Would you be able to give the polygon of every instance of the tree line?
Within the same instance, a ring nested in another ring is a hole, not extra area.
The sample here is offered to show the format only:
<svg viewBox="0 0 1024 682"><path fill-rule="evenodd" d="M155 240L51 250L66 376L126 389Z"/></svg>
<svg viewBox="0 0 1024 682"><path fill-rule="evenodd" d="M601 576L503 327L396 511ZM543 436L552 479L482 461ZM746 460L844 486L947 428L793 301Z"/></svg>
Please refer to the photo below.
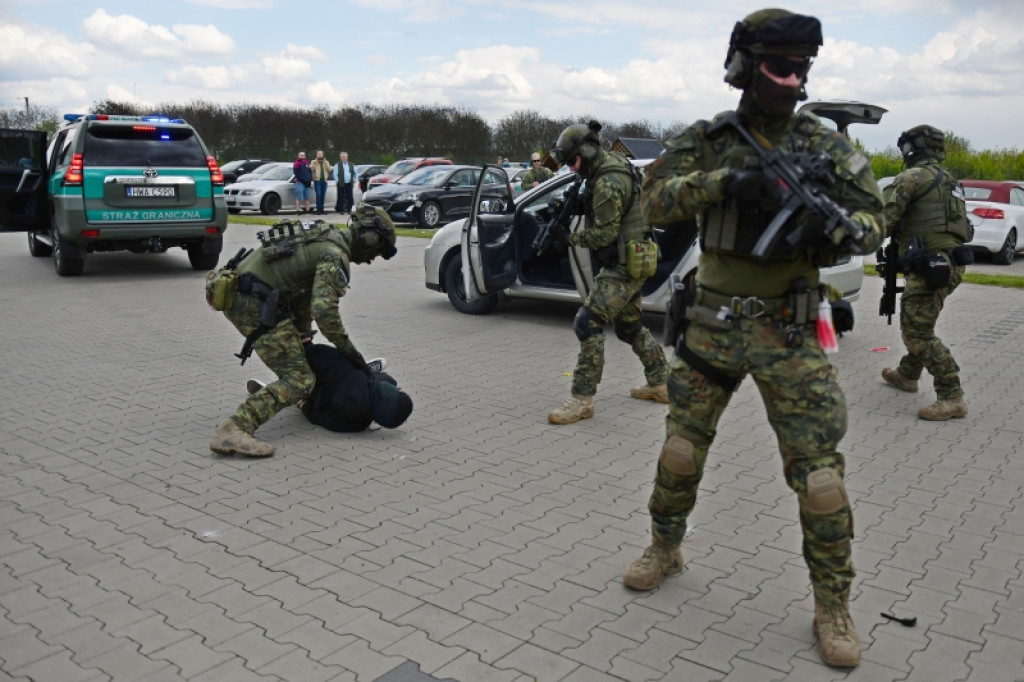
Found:
<svg viewBox="0 0 1024 682"><path fill-rule="evenodd" d="M186 120L196 128L213 155L222 163L236 158L266 158L290 162L301 149L310 154L321 148L332 161L344 150L355 163L389 163L408 156L444 156L458 163L481 164L500 156L515 161L526 161L532 152L548 150L566 126L595 119L603 124L602 134L606 147L620 137L668 139L682 131L688 124L679 120L665 127L643 119L618 124L590 114L552 119L532 109L515 111L491 125L477 113L463 107L390 104L335 107L319 106L306 109L260 104L219 104L198 99L184 104L163 103L152 109L134 103L105 100L94 103L86 113L137 115L157 114ZM1016 149L974 150L965 138L946 132L947 157L943 165L957 178L1024 180L1024 152ZM52 107L34 106L23 108L0 108L0 127L56 131L61 118ZM903 169L902 159L895 147L870 152L855 142L870 157L876 178L894 176Z"/></svg>

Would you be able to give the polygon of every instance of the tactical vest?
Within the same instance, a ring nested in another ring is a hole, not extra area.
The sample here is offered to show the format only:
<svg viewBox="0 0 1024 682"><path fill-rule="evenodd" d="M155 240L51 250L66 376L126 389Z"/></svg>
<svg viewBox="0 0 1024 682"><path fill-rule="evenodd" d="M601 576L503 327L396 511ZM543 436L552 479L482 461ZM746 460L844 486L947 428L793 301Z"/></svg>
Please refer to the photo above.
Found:
<svg viewBox="0 0 1024 682"><path fill-rule="evenodd" d="M638 202L641 183L639 172L626 157L616 152L608 152L604 157L596 177L610 173L620 173L629 176L630 193L626 200L625 211L621 219L619 238L620 244L633 240L640 239L651 231Z"/></svg>
<svg viewBox="0 0 1024 682"><path fill-rule="evenodd" d="M942 249L969 241L969 228L963 187L952 175L940 169L937 165L930 164L921 167L922 172L918 188L908 204L899 224L900 242L908 242L913 238L919 236L923 238L927 248ZM952 244L940 233L948 233L958 240L957 244Z"/></svg>
<svg viewBox="0 0 1024 682"><path fill-rule="evenodd" d="M270 229L266 235L260 232L261 247L242 260L236 270L238 274L248 273L285 294L293 294L310 287L320 257L327 251L340 251L342 267L347 280L350 274L349 257L349 234L321 221L306 226L292 223L280 224Z"/></svg>
<svg viewBox="0 0 1024 682"><path fill-rule="evenodd" d="M775 215L759 210L739 210L731 198L725 202L713 205L698 218L702 251L721 251L742 255L749 255L761 234ZM726 131L718 137L708 141L714 168L728 167L732 169L759 168L757 153L743 142L735 132ZM817 126L816 122L805 116L798 114L789 130L776 147L788 154L808 150L811 136ZM792 255L793 249L785 240L781 239L772 255L779 256ZM795 226L788 225L782 231L787 232ZM761 145L771 148L765 139Z"/></svg>

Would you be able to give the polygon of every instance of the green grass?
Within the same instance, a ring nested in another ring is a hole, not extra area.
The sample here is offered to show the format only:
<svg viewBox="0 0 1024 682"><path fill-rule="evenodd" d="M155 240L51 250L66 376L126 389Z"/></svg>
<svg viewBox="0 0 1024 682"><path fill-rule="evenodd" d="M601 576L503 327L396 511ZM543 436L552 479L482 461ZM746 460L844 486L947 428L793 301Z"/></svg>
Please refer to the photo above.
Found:
<svg viewBox="0 0 1024 682"><path fill-rule="evenodd" d="M970 272L970 265L963 278L963 282L975 284L995 286L1007 288L1011 288L1024 289L1024 277L1007 275L995 275ZM864 269L865 275L873 276L877 276L877 272L874 265L870 264L865 264Z"/></svg>
<svg viewBox="0 0 1024 682"><path fill-rule="evenodd" d="M263 225L272 226L282 221L295 220L299 218L279 217L269 217L250 215L232 215L229 219L229 223L238 223L254 225ZM424 238L431 238L436 230L432 229L424 229L401 227L396 226L396 233L401 236Z"/></svg>

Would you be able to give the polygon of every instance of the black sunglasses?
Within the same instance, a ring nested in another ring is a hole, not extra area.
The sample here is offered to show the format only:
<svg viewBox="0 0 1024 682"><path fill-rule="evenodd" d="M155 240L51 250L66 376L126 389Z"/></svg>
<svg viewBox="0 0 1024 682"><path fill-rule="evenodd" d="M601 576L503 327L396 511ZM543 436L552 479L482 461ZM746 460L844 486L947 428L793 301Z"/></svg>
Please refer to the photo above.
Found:
<svg viewBox="0 0 1024 682"><path fill-rule="evenodd" d="M792 75L795 75L802 80L807 74L811 65L812 61L809 57L804 57L796 61L790 57L769 55L762 58L761 62L769 73L779 78L787 78Z"/></svg>

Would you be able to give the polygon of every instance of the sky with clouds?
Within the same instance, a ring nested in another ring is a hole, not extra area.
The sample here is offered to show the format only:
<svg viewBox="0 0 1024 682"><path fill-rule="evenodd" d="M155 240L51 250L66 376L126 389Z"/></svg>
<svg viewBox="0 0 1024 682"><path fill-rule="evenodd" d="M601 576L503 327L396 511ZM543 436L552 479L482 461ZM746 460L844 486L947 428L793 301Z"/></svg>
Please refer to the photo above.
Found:
<svg viewBox="0 0 1024 682"><path fill-rule="evenodd" d="M615 123L645 120L663 125L705 118L735 106L740 94L722 82L724 56L734 22L765 4L739 0L700 3L677 0L508 0L358 0L300 3L271 0L213 0L137 1L0 0L0 107L23 107L25 102L57 108L58 113L85 111L93 102L109 99L150 104L200 99L223 104L266 103L299 107L395 103L456 106L474 111L493 124L508 113L529 109L551 117L591 115ZM902 130L924 122L966 138L975 149L1024 149L1024 3L1020 0L821 0L783 3L786 9L819 17L826 41L809 75L810 100L849 99L868 101L890 110L879 125L850 128L870 151L892 146Z"/></svg>

